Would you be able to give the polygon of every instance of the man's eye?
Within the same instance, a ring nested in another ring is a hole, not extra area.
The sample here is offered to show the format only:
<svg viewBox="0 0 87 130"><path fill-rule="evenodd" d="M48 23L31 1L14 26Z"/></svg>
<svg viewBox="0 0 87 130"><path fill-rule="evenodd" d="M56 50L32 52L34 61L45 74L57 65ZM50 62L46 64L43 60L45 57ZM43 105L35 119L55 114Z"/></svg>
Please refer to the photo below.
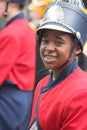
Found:
<svg viewBox="0 0 87 130"><path fill-rule="evenodd" d="M47 40L43 40L42 38L41 44L47 44L49 42Z"/></svg>
<svg viewBox="0 0 87 130"><path fill-rule="evenodd" d="M62 45L64 43L60 41L58 41L54 43L56 43L56 45Z"/></svg>

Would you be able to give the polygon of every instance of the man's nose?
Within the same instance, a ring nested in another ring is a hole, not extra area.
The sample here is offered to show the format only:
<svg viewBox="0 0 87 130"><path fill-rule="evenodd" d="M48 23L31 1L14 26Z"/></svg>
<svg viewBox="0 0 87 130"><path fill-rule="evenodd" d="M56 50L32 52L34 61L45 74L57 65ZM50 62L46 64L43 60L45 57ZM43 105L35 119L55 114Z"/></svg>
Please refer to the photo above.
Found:
<svg viewBox="0 0 87 130"><path fill-rule="evenodd" d="M55 50L55 44L53 42L49 42L49 45L48 43L46 49L51 50Z"/></svg>

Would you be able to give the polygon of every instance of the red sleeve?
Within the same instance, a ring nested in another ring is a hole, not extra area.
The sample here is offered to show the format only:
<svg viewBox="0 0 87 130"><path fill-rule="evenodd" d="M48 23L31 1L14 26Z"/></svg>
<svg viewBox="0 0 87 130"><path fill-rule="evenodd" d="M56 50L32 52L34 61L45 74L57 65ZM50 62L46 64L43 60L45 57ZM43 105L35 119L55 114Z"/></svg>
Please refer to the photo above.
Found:
<svg viewBox="0 0 87 130"><path fill-rule="evenodd" d="M2 34L1 32L0 39L0 85L3 83L7 76L10 70L14 64L18 56L20 49L19 51L19 46L18 42L14 36L6 35L2 35Z"/></svg>

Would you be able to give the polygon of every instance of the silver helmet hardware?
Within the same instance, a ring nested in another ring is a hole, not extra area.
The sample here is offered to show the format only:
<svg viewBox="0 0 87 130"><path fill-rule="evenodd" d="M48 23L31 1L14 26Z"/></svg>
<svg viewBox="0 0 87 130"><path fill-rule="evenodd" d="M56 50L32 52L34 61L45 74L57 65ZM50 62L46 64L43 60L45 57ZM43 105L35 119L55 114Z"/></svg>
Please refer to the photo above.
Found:
<svg viewBox="0 0 87 130"><path fill-rule="evenodd" d="M44 17L43 21L46 22L51 22L62 23L64 19L64 14L63 9L59 6L56 5L51 8L49 8L49 9L44 16ZM52 18L52 16L53 16L53 17Z"/></svg>

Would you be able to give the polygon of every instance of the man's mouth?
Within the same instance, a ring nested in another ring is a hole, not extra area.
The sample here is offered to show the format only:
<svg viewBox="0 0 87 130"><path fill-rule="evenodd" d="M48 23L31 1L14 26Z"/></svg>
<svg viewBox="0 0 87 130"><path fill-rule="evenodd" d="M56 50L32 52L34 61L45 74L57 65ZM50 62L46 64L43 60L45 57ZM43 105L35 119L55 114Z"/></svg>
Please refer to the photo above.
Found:
<svg viewBox="0 0 87 130"><path fill-rule="evenodd" d="M55 61L57 57L53 55L44 55L44 57L43 57L45 62L48 63L54 62Z"/></svg>

